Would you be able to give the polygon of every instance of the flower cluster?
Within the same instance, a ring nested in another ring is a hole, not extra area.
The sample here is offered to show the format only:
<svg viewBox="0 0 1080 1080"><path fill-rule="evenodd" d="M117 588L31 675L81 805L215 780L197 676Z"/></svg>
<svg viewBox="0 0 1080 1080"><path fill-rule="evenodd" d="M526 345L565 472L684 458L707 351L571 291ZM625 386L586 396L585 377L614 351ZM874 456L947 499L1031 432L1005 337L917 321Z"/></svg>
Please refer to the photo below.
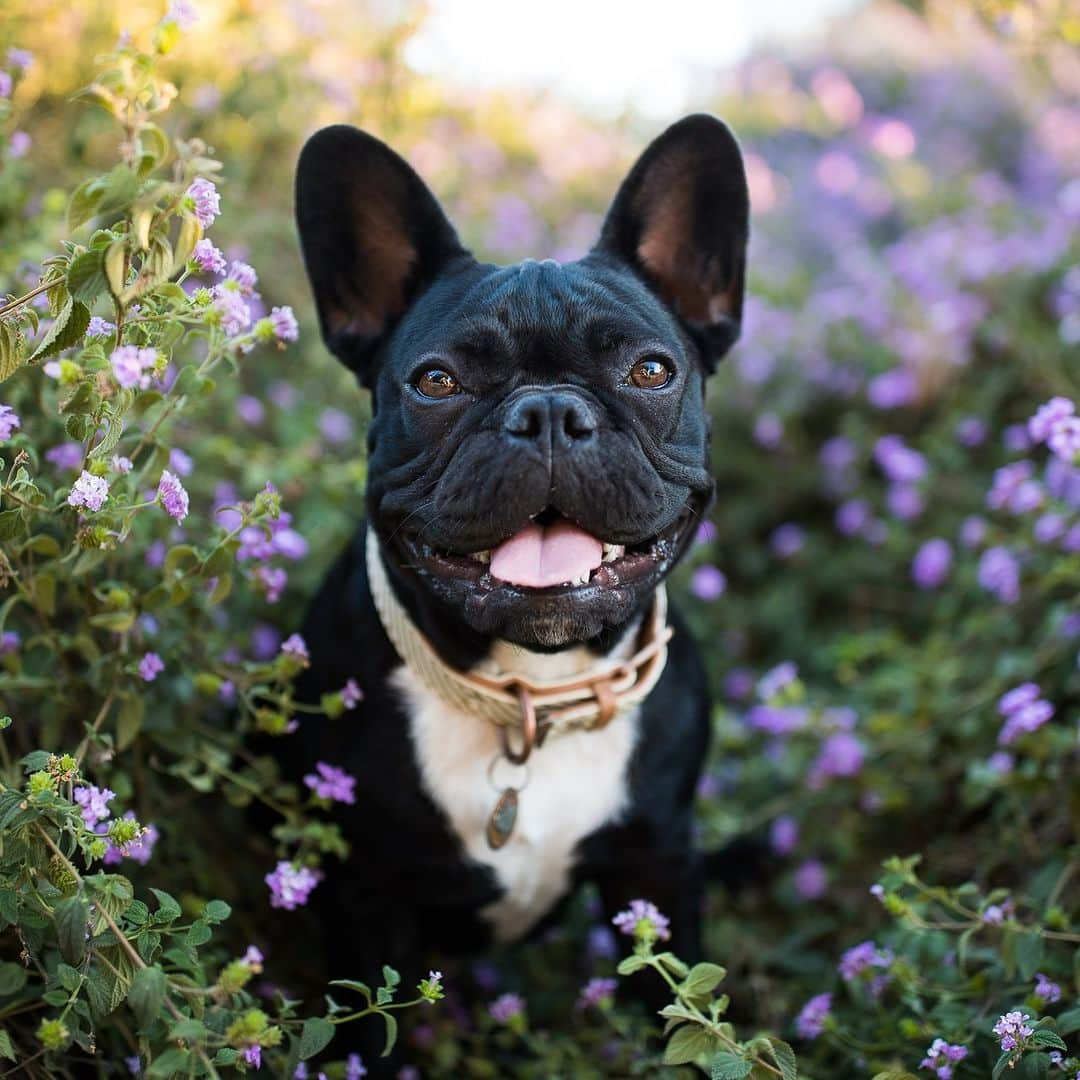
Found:
<svg viewBox="0 0 1080 1080"><path fill-rule="evenodd" d="M615 915L611 922L619 931L642 942L651 943L657 940L666 940L670 938L670 920L658 910L654 904L646 900L639 899L631 901L629 908Z"/></svg>
<svg viewBox="0 0 1080 1080"><path fill-rule="evenodd" d="M962 1045L950 1044L942 1038L936 1038L928 1049L924 1058L920 1064L920 1068L929 1070L941 1080L950 1080L954 1075L954 1065L968 1056L968 1049Z"/></svg>
<svg viewBox="0 0 1080 1080"><path fill-rule="evenodd" d="M323 876L321 872L283 860L278 862L274 870L263 878L270 889L270 903L272 907L287 910L293 910L306 904L311 893L321 880Z"/></svg>
<svg viewBox="0 0 1080 1080"><path fill-rule="evenodd" d="M1004 746L1011 744L1023 735L1036 731L1046 723L1054 714L1054 707L1047 701L1040 697L1040 688L1035 683L1024 683L1003 695L998 703L998 711L1005 719L998 736L998 743Z"/></svg>

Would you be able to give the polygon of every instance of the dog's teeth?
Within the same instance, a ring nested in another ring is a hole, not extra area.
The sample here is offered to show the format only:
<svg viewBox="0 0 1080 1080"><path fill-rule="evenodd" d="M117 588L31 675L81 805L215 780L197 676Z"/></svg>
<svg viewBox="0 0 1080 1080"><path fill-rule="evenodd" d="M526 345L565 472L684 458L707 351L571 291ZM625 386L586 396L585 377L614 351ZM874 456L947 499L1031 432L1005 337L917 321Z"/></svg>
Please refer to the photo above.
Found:
<svg viewBox="0 0 1080 1080"><path fill-rule="evenodd" d="M602 560L605 563L612 562L622 557L625 552L625 546L607 543L603 543Z"/></svg>
<svg viewBox="0 0 1080 1080"><path fill-rule="evenodd" d="M471 553L470 558L485 564L490 563L491 557L491 552L490 548L485 550Z"/></svg>

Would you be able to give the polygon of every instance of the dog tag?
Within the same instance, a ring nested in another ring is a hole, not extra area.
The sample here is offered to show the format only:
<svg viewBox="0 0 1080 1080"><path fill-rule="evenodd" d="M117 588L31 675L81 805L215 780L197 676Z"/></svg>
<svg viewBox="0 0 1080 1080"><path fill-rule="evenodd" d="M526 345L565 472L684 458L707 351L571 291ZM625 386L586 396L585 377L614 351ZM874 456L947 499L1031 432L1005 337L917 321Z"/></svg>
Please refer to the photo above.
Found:
<svg viewBox="0 0 1080 1080"><path fill-rule="evenodd" d="M517 789L508 786L500 795L488 819L486 833L490 848L497 850L505 845L513 832L518 813L519 802Z"/></svg>

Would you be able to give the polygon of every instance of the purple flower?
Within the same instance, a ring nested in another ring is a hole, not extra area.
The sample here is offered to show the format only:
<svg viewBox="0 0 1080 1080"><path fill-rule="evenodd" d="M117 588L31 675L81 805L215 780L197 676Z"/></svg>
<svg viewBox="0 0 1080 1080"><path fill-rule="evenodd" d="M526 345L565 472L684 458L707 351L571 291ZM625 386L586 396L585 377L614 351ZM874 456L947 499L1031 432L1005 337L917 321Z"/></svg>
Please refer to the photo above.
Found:
<svg viewBox="0 0 1080 1080"><path fill-rule="evenodd" d="M82 507L91 511L97 511L101 509L109 495L109 483L102 477L95 476L84 469L75 483L67 499L68 504L74 507Z"/></svg>
<svg viewBox="0 0 1080 1080"><path fill-rule="evenodd" d="M590 928L586 943L586 951L590 959L609 958L614 957L617 952L617 946L615 936L607 926L599 925Z"/></svg>
<svg viewBox="0 0 1080 1080"><path fill-rule="evenodd" d="M284 655L292 657L305 663L309 662L310 658L306 644L302 636L298 633L293 633L280 645L280 652Z"/></svg>
<svg viewBox="0 0 1080 1080"><path fill-rule="evenodd" d="M192 473L194 466L193 458L180 448L175 448L170 451L169 460L170 467L180 476L187 476Z"/></svg>
<svg viewBox="0 0 1080 1080"><path fill-rule="evenodd" d="M795 819L784 814L774 820L770 829L770 843L774 852L781 855L791 854L797 846L799 837L799 827Z"/></svg>
<svg viewBox="0 0 1080 1080"><path fill-rule="evenodd" d="M920 516L925 508L925 500L919 489L912 484L898 483L890 485L886 497L889 510L897 518L901 520L912 520Z"/></svg>
<svg viewBox="0 0 1080 1080"><path fill-rule="evenodd" d="M1052 425L1047 441L1048 448L1058 457L1071 465L1080 452L1080 417L1071 416L1059 420Z"/></svg>
<svg viewBox="0 0 1080 1080"><path fill-rule="evenodd" d="M98 822L106 820L110 815L107 803L115 797L115 793L107 788L99 788L94 785L87 785L74 788L73 799L75 803L81 807L82 817L87 828L94 829Z"/></svg>
<svg viewBox="0 0 1080 1080"><path fill-rule="evenodd" d="M356 779L339 768L319 761L316 765L316 773L304 775L304 782L319 798L351 804L355 802L354 790Z"/></svg>
<svg viewBox="0 0 1080 1080"><path fill-rule="evenodd" d="M10 67L17 70L21 73L28 71L33 62L33 54L27 50L15 47L11 47L7 53L7 62Z"/></svg>
<svg viewBox="0 0 1080 1080"><path fill-rule="evenodd" d="M850 468L854 463L856 456L856 448L854 443L849 439L843 436L835 436L827 441L821 448L819 452L819 460L824 468L831 472L839 472Z"/></svg>
<svg viewBox="0 0 1080 1080"><path fill-rule="evenodd" d="M1054 425L1058 422L1072 416L1075 412L1075 404L1070 400L1061 396L1056 396L1038 408L1035 414L1028 420L1027 429L1032 442L1037 443L1046 442Z"/></svg>
<svg viewBox="0 0 1080 1080"><path fill-rule="evenodd" d="M297 867L293 863L283 860L278 862L274 871L266 875L264 879L271 891L271 907L293 910L305 904L313 890L321 880L323 875L306 867Z"/></svg>
<svg viewBox="0 0 1080 1080"><path fill-rule="evenodd" d="M185 193L185 197L188 203L188 208L194 213L196 218L204 228L209 228L220 213L220 196L213 181L198 176L189 186Z"/></svg>
<svg viewBox="0 0 1080 1080"><path fill-rule="evenodd" d="M753 673L748 668L740 667L731 670L724 679L724 693L726 698L731 701L745 701L752 693L755 685Z"/></svg>
<svg viewBox="0 0 1080 1080"><path fill-rule="evenodd" d="M299 336L299 326L291 307L287 306L272 307L269 317L274 336L281 342L295 342Z"/></svg>
<svg viewBox="0 0 1080 1080"><path fill-rule="evenodd" d="M151 382L151 374L158 361L158 351L152 348L142 348L132 345L125 345L112 350L110 361L115 378L121 387L147 389Z"/></svg>
<svg viewBox="0 0 1080 1080"><path fill-rule="evenodd" d="M12 92L14 84L11 76L8 72L0 70L0 98L6 98L10 96Z"/></svg>
<svg viewBox="0 0 1080 1080"><path fill-rule="evenodd" d="M1037 700L1041 696L1041 691L1038 685L1032 682L1028 682L1018 686L1007 692L999 699L998 706L999 713L1004 716L1010 716L1021 708Z"/></svg>
<svg viewBox="0 0 1080 1080"><path fill-rule="evenodd" d="M122 475L128 474L132 471L133 465L132 461L127 457L120 455L113 455L110 459L110 467L116 472Z"/></svg>
<svg viewBox="0 0 1080 1080"><path fill-rule="evenodd" d="M525 1005L524 1001L519 995L512 993L504 993L497 998L489 1005L489 1013L496 1022L503 1024L507 1024L514 1018L522 1015Z"/></svg>
<svg viewBox="0 0 1080 1080"><path fill-rule="evenodd" d="M84 453L82 445L76 442L65 442L45 452L45 459L60 469L79 469L83 461Z"/></svg>
<svg viewBox="0 0 1080 1080"><path fill-rule="evenodd" d="M1036 700L1017 708L1009 714L1002 726L998 736L999 745L1009 745L1022 735L1036 731L1052 717L1055 711L1053 705L1044 700Z"/></svg>
<svg viewBox="0 0 1080 1080"><path fill-rule="evenodd" d="M777 416L771 413L764 413L756 420L754 428L754 439L760 445L769 449L774 449L782 443L784 431L782 422Z"/></svg>
<svg viewBox="0 0 1080 1080"><path fill-rule="evenodd" d="M823 1032L826 1019L831 1015L832 993L822 993L811 998L803 1007L796 1019L795 1024L796 1030L799 1036L804 1039L815 1039Z"/></svg>
<svg viewBox="0 0 1080 1080"><path fill-rule="evenodd" d="M872 378L867 386L867 396L871 404L879 410L891 409L910 404L915 398L918 389L916 379L911 372L903 368L897 368Z"/></svg>
<svg viewBox="0 0 1080 1080"><path fill-rule="evenodd" d="M146 865L152 856L154 848L159 838L159 832L155 825L151 824L146 826L136 838L120 848L109 840L103 862L108 865L120 863L123 858L130 858L141 865ZM124 820L135 820L135 815L132 810L124 814Z"/></svg>
<svg viewBox="0 0 1080 1080"><path fill-rule="evenodd" d="M890 950L880 950L872 940L868 940L844 952L838 970L844 982L852 982L862 973L873 968L886 968L890 966L893 960L893 955Z"/></svg>
<svg viewBox="0 0 1080 1080"><path fill-rule="evenodd" d="M926 460L920 453L908 447L899 435L887 435L880 438L875 445L874 452L875 459L888 479L896 483L914 483L922 479L927 473Z"/></svg>
<svg viewBox="0 0 1080 1080"><path fill-rule="evenodd" d="M242 1056L245 1062L252 1066L257 1070L261 1068L261 1048L258 1044L247 1047L244 1051ZM178 0L173 0L174 5Z"/></svg>
<svg viewBox="0 0 1080 1080"><path fill-rule="evenodd" d="M979 417L971 416L963 419L958 423L955 432L957 440L963 447L974 448L983 444L986 440L988 432L986 423Z"/></svg>
<svg viewBox="0 0 1080 1080"><path fill-rule="evenodd" d="M934 538L927 541L919 548L912 562L911 573L912 579L918 587L925 590L938 588L948 577L952 562L952 549L948 542L941 538Z"/></svg>
<svg viewBox="0 0 1080 1080"><path fill-rule="evenodd" d="M1031 1017L1027 1014L1022 1014L1018 1011L1012 1011L1001 1016L993 1029L994 1034L999 1035L1001 1050L1010 1051L1015 1049L1033 1033L1033 1029L1027 1022Z"/></svg>
<svg viewBox="0 0 1080 1080"><path fill-rule="evenodd" d="M196 244L191 258L200 273L208 273L219 274L223 273L227 265L225 255L207 238L203 238Z"/></svg>
<svg viewBox="0 0 1080 1080"><path fill-rule="evenodd" d="M1022 460L1000 468L995 472L991 489L986 498L987 506L993 509L1006 509L1016 515L1027 513L1041 505L1045 497L1042 487L1038 482L1033 480L1034 466L1029 460Z"/></svg>
<svg viewBox="0 0 1080 1080"><path fill-rule="evenodd" d="M808 719L807 709L799 707L783 707L772 705L754 705L747 715L747 721L752 729L779 736L786 735L805 727Z"/></svg>
<svg viewBox="0 0 1080 1080"><path fill-rule="evenodd" d="M920 1064L920 1068L928 1069L941 1080L951 1080L954 1074L953 1065L966 1057L968 1053L967 1048L961 1045L948 1044L943 1038L936 1038L926 1052L926 1056Z"/></svg>
<svg viewBox="0 0 1080 1080"><path fill-rule="evenodd" d="M998 776L1008 775L1014 769L1014 760L1011 754L1004 751L996 751L987 759L986 766L993 773Z"/></svg>
<svg viewBox="0 0 1080 1080"><path fill-rule="evenodd" d="M145 682L152 682L164 670L165 666L160 656L155 652L146 652L140 661L138 667L139 674Z"/></svg>
<svg viewBox="0 0 1080 1080"><path fill-rule="evenodd" d="M348 710L354 709L363 699L363 693L354 679L350 678L340 692L344 707Z"/></svg>
<svg viewBox="0 0 1080 1080"><path fill-rule="evenodd" d="M616 915L612 920L613 925L624 934L641 938L667 940L670 936L670 920L658 910L654 904L641 898L630 902L630 907Z"/></svg>
<svg viewBox="0 0 1080 1080"><path fill-rule="evenodd" d="M242 261L234 260L229 267L227 278L227 283L222 287L227 288L232 287L234 291L238 291L245 296L250 296L254 294L258 281L257 273L251 265Z"/></svg>
<svg viewBox="0 0 1080 1080"><path fill-rule="evenodd" d="M347 442L353 437L353 422L347 413L335 408L328 408L322 412L317 423L321 434L329 442L333 444L342 444Z"/></svg>
<svg viewBox="0 0 1080 1080"><path fill-rule="evenodd" d="M107 336L116 330L116 325L98 316L92 316L89 322L86 333L87 337Z"/></svg>
<svg viewBox="0 0 1080 1080"><path fill-rule="evenodd" d="M19 159L25 156L29 150L32 143L31 137L27 132L19 130L12 133L9 142L9 156L13 159Z"/></svg>
<svg viewBox="0 0 1080 1080"><path fill-rule="evenodd" d="M183 521L188 514L189 504L188 495L179 479L167 470L163 470L157 490L157 500L169 515L178 521Z"/></svg>
<svg viewBox="0 0 1080 1080"><path fill-rule="evenodd" d="M857 775L861 769L865 759L865 751L860 739L846 731L840 731L828 736L823 743L818 757L810 768L808 779L811 787L820 786L827 777L849 777Z"/></svg>
<svg viewBox="0 0 1080 1080"><path fill-rule="evenodd" d="M794 873L793 884L797 895L804 900L814 900L819 898L827 891L828 879L826 868L819 860L809 859L800 864Z"/></svg>
<svg viewBox="0 0 1080 1080"><path fill-rule="evenodd" d="M784 661L763 674L757 684L757 692L761 700L766 702L770 701L798 679L798 668L792 661Z"/></svg>
<svg viewBox="0 0 1080 1080"><path fill-rule="evenodd" d="M21 637L19 633L15 631L3 630L0 634L0 658L17 650L21 641Z"/></svg>
<svg viewBox="0 0 1080 1080"><path fill-rule="evenodd" d="M1041 515L1036 521L1033 530L1034 539L1041 544L1050 544L1059 539L1065 534L1068 522L1062 515L1052 512Z"/></svg>
<svg viewBox="0 0 1080 1080"><path fill-rule="evenodd" d="M1003 924L1006 913L1002 906L991 904L986 907L980 916L980 921L985 925L998 926Z"/></svg>
<svg viewBox="0 0 1080 1080"><path fill-rule="evenodd" d="M344 1076L345 1080L359 1080L368 1075L368 1071L364 1065L359 1054L355 1053L350 1053L347 1058Z"/></svg>
<svg viewBox="0 0 1080 1080"><path fill-rule="evenodd" d="M987 529L987 524L984 518L972 515L965 518L961 524L959 537L961 545L969 550L977 547L983 542Z"/></svg>
<svg viewBox="0 0 1080 1080"><path fill-rule="evenodd" d="M141 1073L141 1061L138 1055L132 1055L124 1058L125 1064L129 1070L130 1074L136 1076Z"/></svg>
<svg viewBox="0 0 1080 1080"><path fill-rule="evenodd" d="M238 291L218 285L214 287L214 309L218 314L222 328L229 337L236 337L250 326L252 318L250 307Z"/></svg>
<svg viewBox="0 0 1080 1080"><path fill-rule="evenodd" d="M775 554L781 558L788 558L798 553L803 547L805 543L805 532L798 524L788 522L781 525L773 532L770 538L770 544Z"/></svg>
<svg viewBox="0 0 1080 1080"><path fill-rule="evenodd" d="M871 511L869 503L862 499L852 499L843 503L837 508L835 516L835 526L840 533L847 536L855 535L861 532L871 519Z"/></svg>
<svg viewBox="0 0 1080 1080"><path fill-rule="evenodd" d="M4 405L0 405L0 442L4 442L10 438L16 429L21 426L21 421L19 417L10 406Z"/></svg>
<svg viewBox="0 0 1080 1080"><path fill-rule="evenodd" d="M691 576L690 589L694 596L704 601L713 601L722 596L726 589L727 583L725 574L712 564L705 564L696 568Z"/></svg>
<svg viewBox="0 0 1080 1080"><path fill-rule="evenodd" d="M1031 444L1025 425L1015 424L1005 428L1002 434L1002 443L1006 450L1013 453L1018 453L1030 449Z"/></svg>
<svg viewBox="0 0 1080 1080"><path fill-rule="evenodd" d="M1008 549L998 546L987 549L980 559L978 570L978 582L985 589L995 594L1001 603L1012 604L1020 598L1020 568L1016 559Z"/></svg>
<svg viewBox="0 0 1080 1080"><path fill-rule="evenodd" d="M251 395L244 394L238 397L236 403L236 412L244 422L252 426L260 424L265 417L265 407L259 399Z"/></svg>
<svg viewBox="0 0 1080 1080"><path fill-rule="evenodd" d="M252 968L261 968L264 962L264 956L260 949L253 945L249 945L242 959L243 963Z"/></svg>
<svg viewBox="0 0 1080 1080"><path fill-rule="evenodd" d="M612 1001L617 987L617 980L613 978L597 977L589 980L581 990L575 1007L581 1010L591 1007L602 1007Z"/></svg>
<svg viewBox="0 0 1080 1080"><path fill-rule="evenodd" d="M1040 973L1036 973L1036 986L1034 992L1035 996L1040 999L1045 1004L1052 1004L1057 1002L1061 999L1062 993L1060 985L1053 982L1044 974Z"/></svg>

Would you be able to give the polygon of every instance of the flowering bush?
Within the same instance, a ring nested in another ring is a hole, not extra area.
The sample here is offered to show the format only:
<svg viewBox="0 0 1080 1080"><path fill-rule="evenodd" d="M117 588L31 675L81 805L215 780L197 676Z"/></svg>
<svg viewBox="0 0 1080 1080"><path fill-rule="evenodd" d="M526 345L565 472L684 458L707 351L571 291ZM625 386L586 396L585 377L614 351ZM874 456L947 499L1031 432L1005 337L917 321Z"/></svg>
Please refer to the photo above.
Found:
<svg viewBox="0 0 1080 1080"><path fill-rule="evenodd" d="M148 1075L363 1076L338 1026L381 1023L423 1075L810 1077L1074 1077L1080 1073L1080 871L1077 792L1080 619L1080 246L1080 125L1072 21L1041 21L1027 7L989 28L944 4L925 15L876 5L817 56L751 58L706 105L731 120L744 142L756 216L744 341L710 387L719 499L677 581L717 689L714 756L699 793L702 846L765 836L779 870L709 894L706 963L690 965L663 949L667 920L644 896L607 927L586 895L560 927L501 966L485 960L430 974L409 998L390 969L381 988L338 978L326 1003L297 1003L264 929L270 908L287 921L351 858L333 810L355 798L355 781L329 760L296 785L282 783L273 753L300 724L345 723L364 692L352 679L313 710L292 700L291 680L309 662L299 612L359 513L363 401L319 350L289 222L290 171L304 133L355 112L402 148L446 199L468 242L498 259L581 254L633 149L624 124L597 127L546 101L454 94L407 71L399 59L414 22L380 22L373 8L223 3L202 13L177 0L163 19L134 13L128 39L104 16L49 35L25 4L0 81L0 697L0 1058L42 1077L125 1059ZM271 836L253 835L246 807L257 800L273 818ZM670 994L659 1018L638 1000L648 986ZM91 109L66 101L81 80Z"/></svg>

